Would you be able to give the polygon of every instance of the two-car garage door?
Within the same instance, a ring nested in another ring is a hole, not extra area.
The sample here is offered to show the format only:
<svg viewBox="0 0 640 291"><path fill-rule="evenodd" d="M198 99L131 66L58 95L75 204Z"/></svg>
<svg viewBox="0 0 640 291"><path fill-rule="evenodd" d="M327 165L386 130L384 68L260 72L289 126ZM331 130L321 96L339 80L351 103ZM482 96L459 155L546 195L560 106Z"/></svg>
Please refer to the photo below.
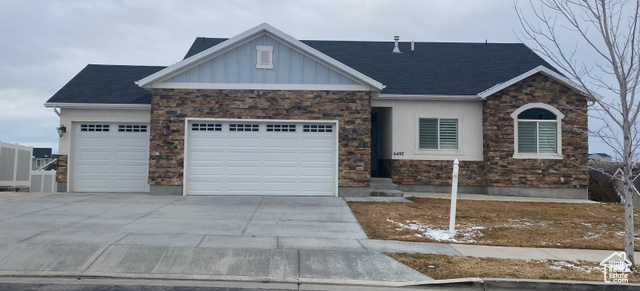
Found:
<svg viewBox="0 0 640 291"><path fill-rule="evenodd" d="M187 125L187 149L185 170L186 190L187 195L335 195L337 170L336 165L336 132L335 123L316 123L288 121L275 122L266 122L234 120L228 121L206 120L192 120Z"/></svg>

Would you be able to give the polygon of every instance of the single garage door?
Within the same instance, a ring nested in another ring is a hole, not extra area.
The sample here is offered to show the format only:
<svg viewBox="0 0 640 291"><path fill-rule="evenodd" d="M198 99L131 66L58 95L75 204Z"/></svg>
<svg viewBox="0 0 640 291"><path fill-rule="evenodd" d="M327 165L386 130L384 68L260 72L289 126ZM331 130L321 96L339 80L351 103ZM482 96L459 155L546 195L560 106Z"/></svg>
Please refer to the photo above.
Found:
<svg viewBox="0 0 640 291"><path fill-rule="evenodd" d="M336 132L335 123L269 122L249 122L240 120L230 121L207 121L195 120L188 123L188 139L186 193L190 195L319 195L334 196L337 178L336 155Z"/></svg>
<svg viewBox="0 0 640 291"><path fill-rule="evenodd" d="M72 175L71 190L78 192L149 192L148 179L149 138L148 125L144 124L112 123L76 123L74 127L74 151L71 157L72 166L70 170Z"/></svg>

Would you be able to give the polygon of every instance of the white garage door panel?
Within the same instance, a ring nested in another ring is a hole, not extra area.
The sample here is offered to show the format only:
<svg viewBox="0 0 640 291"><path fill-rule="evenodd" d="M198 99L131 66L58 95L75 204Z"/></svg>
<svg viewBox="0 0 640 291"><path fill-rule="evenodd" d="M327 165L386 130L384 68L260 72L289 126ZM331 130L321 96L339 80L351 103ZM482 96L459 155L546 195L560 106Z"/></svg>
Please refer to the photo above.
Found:
<svg viewBox="0 0 640 291"><path fill-rule="evenodd" d="M100 123L101 128L94 124L91 128L92 123L83 123L74 125L74 151L71 157L72 165L70 170L72 175L71 190L81 192L149 192L148 179L148 167L149 135L146 125L136 125L116 123ZM93 131L94 127L100 129Z"/></svg>
<svg viewBox="0 0 640 291"><path fill-rule="evenodd" d="M335 150L336 146L335 125L330 123L317 125L323 128L314 132L304 129L308 123L298 121L284 122L218 121L193 121L188 125L189 135L188 140L186 192L191 195L334 195L336 179ZM237 128L251 128L253 131L232 131L230 124L238 124ZM242 126L242 124L258 124L258 131L252 126ZM202 129L215 127L219 129L206 131Z"/></svg>

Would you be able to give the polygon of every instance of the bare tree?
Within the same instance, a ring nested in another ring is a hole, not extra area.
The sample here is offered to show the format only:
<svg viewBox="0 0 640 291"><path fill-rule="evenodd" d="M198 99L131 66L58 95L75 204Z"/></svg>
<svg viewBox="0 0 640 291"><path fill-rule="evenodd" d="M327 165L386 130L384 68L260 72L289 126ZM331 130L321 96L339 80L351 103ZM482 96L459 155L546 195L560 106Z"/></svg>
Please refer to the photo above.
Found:
<svg viewBox="0 0 640 291"><path fill-rule="evenodd" d="M595 118L601 119L604 125L592 133L610 147L622 162L620 170L612 177L619 181L617 189L624 201L625 217L625 252L629 260L634 264L634 241L633 198L635 190L633 172L640 144L640 136L638 130L638 116L640 112L640 100L637 99L640 81L640 37L639 24L640 0L530 0L527 8L531 8L530 15L525 15L521 7L516 6L516 11L522 26L522 36L535 45L534 49L545 56L564 72L566 76L583 88L586 95L597 105ZM579 42L566 43L565 34L577 35ZM579 59L579 53L590 53L595 57L587 59Z"/></svg>

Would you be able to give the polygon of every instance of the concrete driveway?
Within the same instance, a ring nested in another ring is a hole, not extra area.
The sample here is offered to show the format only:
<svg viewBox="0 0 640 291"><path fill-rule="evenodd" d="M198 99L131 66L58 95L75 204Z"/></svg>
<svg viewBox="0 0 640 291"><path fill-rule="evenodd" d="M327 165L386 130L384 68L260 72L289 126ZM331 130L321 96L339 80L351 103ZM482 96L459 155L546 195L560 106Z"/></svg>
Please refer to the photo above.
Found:
<svg viewBox="0 0 640 291"><path fill-rule="evenodd" d="M195 197L155 196L133 193L114 194L110 193L86 194L64 193L0 203L0 275L34 275L101 276L133 278L240 280L398 285L415 283L429 278L377 252L367 250L363 246L366 236L343 199L334 197Z"/></svg>

